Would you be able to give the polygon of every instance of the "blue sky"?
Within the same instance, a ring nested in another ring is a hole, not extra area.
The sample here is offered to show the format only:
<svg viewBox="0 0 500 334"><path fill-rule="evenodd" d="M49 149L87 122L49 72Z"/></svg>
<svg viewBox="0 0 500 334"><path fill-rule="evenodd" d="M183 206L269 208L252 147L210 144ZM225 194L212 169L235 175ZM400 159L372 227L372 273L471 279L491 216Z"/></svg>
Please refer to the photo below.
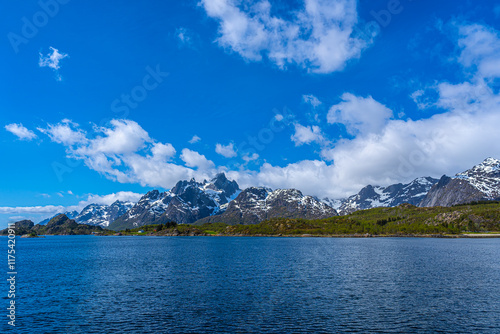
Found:
<svg viewBox="0 0 500 334"><path fill-rule="evenodd" d="M500 122L498 87L500 72L500 6L493 1L354 1L350 0L266 1L126 1L115 3L44 0L3 2L0 84L0 151L1 155L0 226L22 217L37 219L67 208L79 208L90 202L109 203L116 199L134 200L150 189L169 189L178 179L211 177L222 170L242 186L263 185L275 188L295 187L312 196L339 198L355 193L366 184L385 185L424 176L452 175L482 161L487 156L500 157L498 126Z"/></svg>

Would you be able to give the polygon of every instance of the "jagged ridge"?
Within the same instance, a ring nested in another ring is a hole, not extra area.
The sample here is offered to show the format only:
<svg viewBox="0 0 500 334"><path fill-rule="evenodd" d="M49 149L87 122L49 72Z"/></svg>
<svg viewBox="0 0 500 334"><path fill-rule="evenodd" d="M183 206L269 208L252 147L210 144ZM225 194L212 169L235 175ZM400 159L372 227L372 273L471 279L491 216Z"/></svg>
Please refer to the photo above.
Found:
<svg viewBox="0 0 500 334"><path fill-rule="evenodd" d="M293 189L279 189L274 191L269 188L261 187L250 187L241 192L234 201L230 201L224 213L204 218L195 223L199 224L220 222L232 225L239 224L254 224L259 223L267 219L278 217L285 218L295 218L318 219L336 216L337 212L332 208L326 204L310 196L304 196L299 190Z"/></svg>

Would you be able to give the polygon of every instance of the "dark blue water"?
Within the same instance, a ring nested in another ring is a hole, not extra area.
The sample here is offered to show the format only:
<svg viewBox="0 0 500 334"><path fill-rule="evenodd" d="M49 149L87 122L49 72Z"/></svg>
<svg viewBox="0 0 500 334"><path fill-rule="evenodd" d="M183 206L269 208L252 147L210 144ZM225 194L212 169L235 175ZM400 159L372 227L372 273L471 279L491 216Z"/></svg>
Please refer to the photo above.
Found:
<svg viewBox="0 0 500 334"><path fill-rule="evenodd" d="M343 332L400 333L500 333L500 239L471 240L392 238L360 239L300 238L131 237L55 236L42 239L18 239L17 315L15 332L7 324L7 317L2 314L1 332L36 333L327 333ZM6 253L7 238L1 238L2 246ZM7 304L6 293L2 292L4 311Z"/></svg>

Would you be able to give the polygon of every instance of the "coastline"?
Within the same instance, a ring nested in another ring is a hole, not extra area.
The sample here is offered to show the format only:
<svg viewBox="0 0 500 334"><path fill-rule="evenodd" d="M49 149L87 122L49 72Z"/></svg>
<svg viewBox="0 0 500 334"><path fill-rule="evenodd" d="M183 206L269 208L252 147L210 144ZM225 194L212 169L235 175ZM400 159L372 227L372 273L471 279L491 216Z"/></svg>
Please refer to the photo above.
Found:
<svg viewBox="0 0 500 334"><path fill-rule="evenodd" d="M191 233L187 234L158 234L123 234L119 235L115 234L111 235L94 235L97 236L133 236L131 237L140 236L167 237L258 237L281 238L440 238L457 239L464 238L477 239L496 238L500 238L500 233L495 233L487 234L489 233L471 234L471 233L452 235L454 234L399 234L381 235L359 234L332 235L318 234L208 234L204 233L196 234Z"/></svg>
<svg viewBox="0 0 500 334"><path fill-rule="evenodd" d="M474 233L452 234L391 234L383 235L361 234L219 234L197 233L181 233L177 234L173 233L162 234L146 233L125 234L121 233L107 234L47 234L39 235L36 237L30 237L30 239L44 238L47 236L83 236L114 237L140 237L144 236L155 237L258 237L281 238L436 238L459 239L485 239L500 238L500 232L496 233ZM27 238L24 234L18 238Z"/></svg>

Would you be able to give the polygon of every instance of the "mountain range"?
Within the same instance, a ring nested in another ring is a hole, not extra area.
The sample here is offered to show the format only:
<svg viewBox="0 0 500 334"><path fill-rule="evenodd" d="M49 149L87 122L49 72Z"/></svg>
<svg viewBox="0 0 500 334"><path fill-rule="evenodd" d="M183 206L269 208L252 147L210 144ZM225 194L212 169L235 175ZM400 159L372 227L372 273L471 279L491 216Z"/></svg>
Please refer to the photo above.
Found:
<svg viewBox="0 0 500 334"><path fill-rule="evenodd" d="M429 177L420 177L407 184L398 183L385 187L369 185L363 188L360 192L345 199L332 201L327 198L323 202L329 203L333 208L334 206L341 215L349 214L356 211L378 207L394 207L404 203L408 203L417 206L425 197L432 187L439 180Z"/></svg>
<svg viewBox="0 0 500 334"><path fill-rule="evenodd" d="M153 190L147 193L136 203L117 201L110 205L90 204L80 212L69 212L64 214L80 223L104 227L115 230L138 227L149 224L158 224L174 221L180 224L199 224L221 222L232 225L241 224L255 224L267 219L279 217L288 218L320 219L376 207L394 207L406 202L415 206L448 206L475 201L500 199L500 160L489 158L468 170L457 174L453 177L443 176L440 180L429 177L420 177L407 184L398 183L384 187L368 185L358 193L343 199L321 199L305 195L297 189L272 189L264 187L250 187L242 190L236 182L227 179L224 173L217 174L213 179L199 182L194 179L180 181L168 191Z"/></svg>
<svg viewBox="0 0 500 334"><path fill-rule="evenodd" d="M249 187L241 192L235 199L228 204L224 211L217 214L206 217L198 221L197 224L221 222L231 225L244 224L255 224L271 218L293 218L316 219L326 218L338 215L335 209L311 196L304 196L299 190L293 189L278 189L273 191L272 189L263 187Z"/></svg>
<svg viewBox="0 0 500 334"><path fill-rule="evenodd" d="M138 203L111 224L108 228L116 230L135 227L144 225L174 221L180 224L191 224L202 218L223 212L229 202L236 198L241 191L238 185L235 181L229 181L226 177L224 173L219 173L216 177L209 181L197 182L195 179L180 181L169 191L161 193L157 190L150 191L140 199Z"/></svg>

